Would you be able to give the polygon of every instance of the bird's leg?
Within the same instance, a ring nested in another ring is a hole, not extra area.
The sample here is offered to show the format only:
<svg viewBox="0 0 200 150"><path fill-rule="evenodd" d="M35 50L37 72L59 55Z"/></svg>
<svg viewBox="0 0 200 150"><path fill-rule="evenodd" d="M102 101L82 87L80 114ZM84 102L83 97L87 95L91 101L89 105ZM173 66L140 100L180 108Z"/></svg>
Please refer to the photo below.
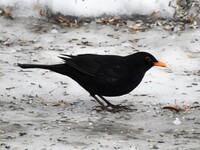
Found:
<svg viewBox="0 0 200 150"><path fill-rule="evenodd" d="M105 107L110 107L114 110L117 111L126 110L130 110L128 111L133 110L131 108L127 106L123 106L119 104L117 105L115 105L111 103L102 96L98 96L105 102L106 102L107 106Z"/></svg>
<svg viewBox="0 0 200 150"><path fill-rule="evenodd" d="M113 113L118 112L125 110L131 111L132 109L131 110L128 106L116 105L115 105L111 103L103 97L98 95L107 105L107 106L100 100L99 99L97 96L93 95L90 95L102 106L100 106L103 110L111 112L115 112ZM98 109L94 109L92 110L96 110ZM112 108L107 108L110 107Z"/></svg>
<svg viewBox="0 0 200 150"><path fill-rule="evenodd" d="M104 110L110 111L109 110L104 104L104 103L99 100L95 95L90 95L102 106L100 107Z"/></svg>
<svg viewBox="0 0 200 150"><path fill-rule="evenodd" d="M105 102L106 102L107 106L105 107L110 107L115 108L113 107L117 106L111 103L102 96L98 96Z"/></svg>

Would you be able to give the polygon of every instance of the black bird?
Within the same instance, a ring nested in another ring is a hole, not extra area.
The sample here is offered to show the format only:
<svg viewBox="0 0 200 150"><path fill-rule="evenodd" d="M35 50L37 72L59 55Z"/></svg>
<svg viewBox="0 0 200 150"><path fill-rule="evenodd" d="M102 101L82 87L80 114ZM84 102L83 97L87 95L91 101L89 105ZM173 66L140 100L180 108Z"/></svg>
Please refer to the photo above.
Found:
<svg viewBox="0 0 200 150"><path fill-rule="evenodd" d="M48 65L36 64L17 64L22 68L36 68L47 69L67 76L73 79L87 91L101 106L105 110L111 111L116 110L122 110L123 106L113 104L106 100L103 96L120 96L126 94L130 92L138 86L145 74L151 67L155 66L166 67L166 64L157 60L154 56L146 52L138 52L129 56L106 55L84 54L75 56L62 54L63 55L59 57L65 61L61 64ZM108 105L106 105L98 98L100 98ZM111 107L112 109L107 108Z"/></svg>

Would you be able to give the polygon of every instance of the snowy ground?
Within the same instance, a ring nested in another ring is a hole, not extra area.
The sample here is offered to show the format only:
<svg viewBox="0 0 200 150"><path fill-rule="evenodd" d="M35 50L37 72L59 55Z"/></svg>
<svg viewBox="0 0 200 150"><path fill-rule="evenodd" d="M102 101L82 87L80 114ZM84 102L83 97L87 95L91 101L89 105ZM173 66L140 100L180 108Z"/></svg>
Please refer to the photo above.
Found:
<svg viewBox="0 0 200 150"><path fill-rule="evenodd" d="M128 149L133 150L150 149L181 150L183 149L194 150L200 149L200 118L199 114L200 110L200 68L200 29L192 30L186 30L180 33L168 32L158 28L151 29L144 32L130 32L122 27L119 31L115 31L113 26L104 26L93 23L77 28L61 28L58 26L53 26L45 21L32 18L18 18L14 20L6 20L0 17L0 95L0 149L10 149L19 150L26 149L30 150L79 149L84 149L88 150L93 149ZM107 98L114 103L119 103L123 102L127 105L133 104L135 111L115 113L91 111L93 107L99 105L89 97L89 94L76 83L69 78L55 73L44 70L23 70L16 66L16 63L39 63L52 64L62 62L57 56L61 53L72 54L90 53L128 55L137 51L146 51L151 53L158 59L168 64L168 68L153 68L148 72L140 85L128 95L112 98ZM182 109L179 113L166 109L162 109L163 106L171 106L176 105Z"/></svg>
<svg viewBox="0 0 200 150"><path fill-rule="evenodd" d="M39 9L44 9L47 7L51 9L54 13L58 12L64 15L80 16L89 17L95 17L100 16L105 14L110 15L129 15L136 14L145 15L149 15L154 12L159 12L160 15L164 17L172 17L175 11L175 7L177 7L176 0L147 0L149 1L143 0L94 0L40 0L33 0L29 1L25 0L1 0L0 2L0 6L7 6L12 7L12 11L15 17L16 16L35 16L35 17L39 15L38 12Z"/></svg>

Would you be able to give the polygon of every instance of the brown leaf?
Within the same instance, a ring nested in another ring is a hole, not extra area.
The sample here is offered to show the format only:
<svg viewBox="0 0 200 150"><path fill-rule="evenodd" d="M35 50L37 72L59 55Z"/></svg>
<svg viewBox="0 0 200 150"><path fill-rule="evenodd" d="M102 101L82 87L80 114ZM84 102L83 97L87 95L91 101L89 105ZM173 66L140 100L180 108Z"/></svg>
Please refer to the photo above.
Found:
<svg viewBox="0 0 200 150"><path fill-rule="evenodd" d="M100 23L104 24L102 25L107 25L115 21L115 17L113 16L114 17L106 18L102 18L100 19Z"/></svg>
<svg viewBox="0 0 200 150"><path fill-rule="evenodd" d="M150 15L150 19L155 20L159 20L157 19L161 18L160 13L156 11L153 11Z"/></svg>
<svg viewBox="0 0 200 150"><path fill-rule="evenodd" d="M118 32L114 34L113 38L116 39L120 39L120 32L119 34Z"/></svg>
<svg viewBox="0 0 200 150"><path fill-rule="evenodd" d="M2 13L1 14L7 18L9 19L13 19L13 15L10 8L9 7L6 7L2 8Z"/></svg>
<svg viewBox="0 0 200 150"><path fill-rule="evenodd" d="M39 13L40 13L41 16L45 16L46 14L46 10L42 9L41 9Z"/></svg>
<svg viewBox="0 0 200 150"><path fill-rule="evenodd" d="M144 128L138 128L139 131L144 131Z"/></svg>
<svg viewBox="0 0 200 150"><path fill-rule="evenodd" d="M142 31L146 29L139 24L136 24L129 27L129 28L134 31L142 30Z"/></svg>
<svg viewBox="0 0 200 150"><path fill-rule="evenodd" d="M175 110L177 112L181 111L179 110L181 109L177 106L166 106L162 107L162 109L166 109Z"/></svg>

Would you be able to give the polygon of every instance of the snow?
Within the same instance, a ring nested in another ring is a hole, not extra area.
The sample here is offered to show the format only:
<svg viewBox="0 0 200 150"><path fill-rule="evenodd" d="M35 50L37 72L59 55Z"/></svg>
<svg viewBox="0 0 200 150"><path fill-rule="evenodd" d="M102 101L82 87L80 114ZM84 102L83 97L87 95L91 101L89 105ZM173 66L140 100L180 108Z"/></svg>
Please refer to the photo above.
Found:
<svg viewBox="0 0 200 150"><path fill-rule="evenodd" d="M19 16L39 16L38 13L38 8L43 8L47 6L53 10L53 12L59 12L65 15L81 16L88 17L93 17L100 16L105 14L110 15L129 15L133 14L148 15L155 11L160 13L161 16L166 17L172 17L174 13L174 8L173 8L169 5L170 1L174 6L176 6L174 0L38 0L28 0L30 1L24 0L1 0L0 5L7 6L12 6L17 13L13 13Z"/></svg>

